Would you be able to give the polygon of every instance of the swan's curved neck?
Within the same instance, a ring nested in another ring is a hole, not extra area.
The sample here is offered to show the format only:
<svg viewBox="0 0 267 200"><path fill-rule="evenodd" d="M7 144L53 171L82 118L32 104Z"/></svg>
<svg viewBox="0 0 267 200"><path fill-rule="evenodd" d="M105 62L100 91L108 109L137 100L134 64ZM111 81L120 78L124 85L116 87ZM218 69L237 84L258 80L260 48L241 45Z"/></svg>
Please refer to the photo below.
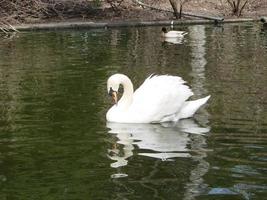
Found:
<svg viewBox="0 0 267 200"><path fill-rule="evenodd" d="M132 104L133 98L134 89L133 91L133 85L130 79L126 76L122 76L121 81L121 83L119 83L123 86L124 92L121 98L118 103L118 106L122 107L120 108L126 109Z"/></svg>

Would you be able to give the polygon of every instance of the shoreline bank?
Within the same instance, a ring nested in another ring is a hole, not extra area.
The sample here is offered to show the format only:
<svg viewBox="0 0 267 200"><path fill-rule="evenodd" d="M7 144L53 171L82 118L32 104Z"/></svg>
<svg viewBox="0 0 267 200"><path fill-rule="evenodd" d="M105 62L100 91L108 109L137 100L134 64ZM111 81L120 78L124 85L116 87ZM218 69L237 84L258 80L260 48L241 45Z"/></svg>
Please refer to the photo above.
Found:
<svg viewBox="0 0 267 200"><path fill-rule="evenodd" d="M165 26L173 24L174 25L183 25L206 24L218 24L231 23L254 22L260 22L260 17L259 19L249 18L238 18L236 19L224 19L226 20L220 22L216 22L213 20L171 20L149 21L120 21L98 22L94 22L90 21L86 22L81 21L71 22L58 22L48 23L26 24L18 25L7 27L0 27L9 32L18 31L24 31L53 30L76 29L89 29L106 28L129 27L134 27L157 26Z"/></svg>

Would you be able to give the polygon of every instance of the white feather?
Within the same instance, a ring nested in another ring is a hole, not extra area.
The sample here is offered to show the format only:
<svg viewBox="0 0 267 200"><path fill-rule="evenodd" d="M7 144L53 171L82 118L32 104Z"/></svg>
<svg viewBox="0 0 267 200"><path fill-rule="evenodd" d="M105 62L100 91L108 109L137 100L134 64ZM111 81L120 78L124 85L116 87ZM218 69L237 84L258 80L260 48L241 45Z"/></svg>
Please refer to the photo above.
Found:
<svg viewBox="0 0 267 200"><path fill-rule="evenodd" d="M187 33L188 32L180 31L170 31L164 34L165 37L182 37L186 35Z"/></svg>

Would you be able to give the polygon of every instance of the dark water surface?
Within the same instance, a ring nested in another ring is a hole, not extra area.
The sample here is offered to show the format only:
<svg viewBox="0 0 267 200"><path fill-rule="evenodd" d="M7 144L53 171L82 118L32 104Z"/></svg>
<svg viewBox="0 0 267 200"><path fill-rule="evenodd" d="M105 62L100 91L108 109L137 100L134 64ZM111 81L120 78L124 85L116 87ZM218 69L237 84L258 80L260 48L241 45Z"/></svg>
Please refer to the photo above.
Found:
<svg viewBox="0 0 267 200"><path fill-rule="evenodd" d="M27 32L0 38L0 198L9 200L48 199L178 199L190 200L196 199L265 199L267 194L267 30L262 30L260 25L247 23L223 25L219 27L198 25L175 28L190 32L184 39L173 44L161 41L159 36L161 27L51 32ZM199 111L194 119L184 120L175 125L171 124L156 125L142 124L114 124L106 123L105 114L111 103L106 93L106 81L109 76L118 72L127 74L132 80L136 89L150 73L179 75L185 79L192 88L196 99L210 94L211 98L206 106Z"/></svg>

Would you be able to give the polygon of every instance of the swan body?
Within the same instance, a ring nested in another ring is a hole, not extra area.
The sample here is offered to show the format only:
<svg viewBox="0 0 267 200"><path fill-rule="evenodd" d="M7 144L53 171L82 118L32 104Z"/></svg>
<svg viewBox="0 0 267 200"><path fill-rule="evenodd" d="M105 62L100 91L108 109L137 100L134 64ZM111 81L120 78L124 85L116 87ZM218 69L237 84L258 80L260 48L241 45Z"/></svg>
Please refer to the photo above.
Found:
<svg viewBox="0 0 267 200"><path fill-rule="evenodd" d="M176 121L180 119L192 117L197 110L204 104L206 103L210 96L200 99L192 101L188 101L188 98L194 94L187 85L184 85L185 81L181 77L165 75L155 76L149 76L139 88L134 93L132 81L125 75L121 74L114 74L107 80L107 87L109 94L111 94L115 100L116 104L111 107L106 114L106 118L108 122L129 123L158 123ZM117 95L120 84L124 87L124 92L118 103L116 93Z"/></svg>
<svg viewBox="0 0 267 200"><path fill-rule="evenodd" d="M167 31L167 30L164 26L162 29L162 36L166 38L182 38L187 34L188 34L187 32L183 31Z"/></svg>

